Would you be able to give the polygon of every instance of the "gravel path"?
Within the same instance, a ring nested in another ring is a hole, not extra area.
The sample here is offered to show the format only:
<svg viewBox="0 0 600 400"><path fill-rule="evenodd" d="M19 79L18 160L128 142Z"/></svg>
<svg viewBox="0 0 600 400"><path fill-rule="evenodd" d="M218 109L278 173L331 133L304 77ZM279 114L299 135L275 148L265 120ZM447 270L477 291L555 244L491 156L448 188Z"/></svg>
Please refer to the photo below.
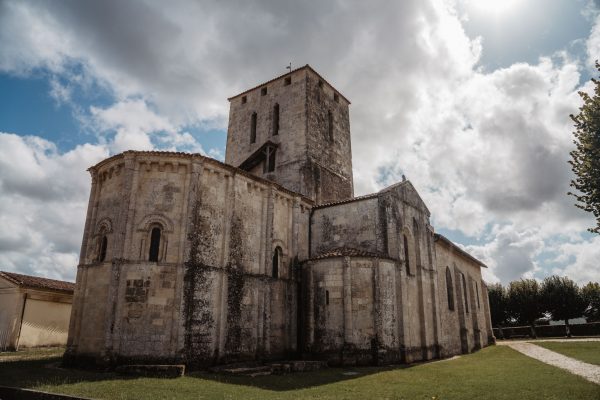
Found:
<svg viewBox="0 0 600 400"><path fill-rule="evenodd" d="M550 365L566 370L571 373L582 377L592 382L600 385L600 366L589 364L541 347L531 343L521 342L506 342L502 345L506 345L530 357L538 360Z"/></svg>

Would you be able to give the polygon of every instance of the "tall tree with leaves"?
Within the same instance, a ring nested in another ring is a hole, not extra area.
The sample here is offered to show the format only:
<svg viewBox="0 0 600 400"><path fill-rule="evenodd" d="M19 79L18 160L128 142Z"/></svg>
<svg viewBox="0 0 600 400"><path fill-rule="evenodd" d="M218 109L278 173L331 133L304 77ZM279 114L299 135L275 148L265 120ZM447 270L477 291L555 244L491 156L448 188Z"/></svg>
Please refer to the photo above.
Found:
<svg viewBox="0 0 600 400"><path fill-rule="evenodd" d="M575 124L574 141L576 149L570 152L572 158L569 162L577 178L571 181L571 186L575 188L578 193L568 192L577 199L576 207L592 213L596 219L596 226L587 230L591 232L600 234L600 80L592 78L594 85L594 91L593 95L580 91L579 94L583 100L583 104L580 108L578 115L569 115ZM600 73L600 65L597 60L595 65Z"/></svg>
<svg viewBox="0 0 600 400"><path fill-rule="evenodd" d="M490 284L488 287L488 295L490 307L492 326L496 327L500 327L507 323L508 317L508 311L507 304L508 300L506 290L499 282L495 284Z"/></svg>
<svg viewBox="0 0 600 400"><path fill-rule="evenodd" d="M590 282L582 288L582 294L586 304L588 305L584 313L586 318L587 322L600 322L600 284L596 282Z"/></svg>
<svg viewBox="0 0 600 400"><path fill-rule="evenodd" d="M522 279L519 281L514 281L510 283L507 290L509 311L511 316L515 318L519 323L529 325L531 329L531 335L534 339L536 336L534 325L536 319L543 317L543 313L544 309L542 301L540 287L538 283L535 279Z"/></svg>
<svg viewBox="0 0 600 400"><path fill-rule="evenodd" d="M587 305L577 284L569 278L554 275L544 279L541 290L541 293L545 310L551 314L553 320L565 320L566 335L569 337L571 336L569 324L569 319L581 317L586 309Z"/></svg>

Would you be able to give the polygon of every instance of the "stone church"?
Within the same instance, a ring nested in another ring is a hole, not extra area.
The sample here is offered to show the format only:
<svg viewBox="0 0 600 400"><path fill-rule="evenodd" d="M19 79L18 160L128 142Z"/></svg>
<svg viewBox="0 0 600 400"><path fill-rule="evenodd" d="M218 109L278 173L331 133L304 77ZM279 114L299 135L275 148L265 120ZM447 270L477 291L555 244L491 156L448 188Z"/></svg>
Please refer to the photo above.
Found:
<svg viewBox="0 0 600 400"><path fill-rule="evenodd" d="M307 64L231 98L225 163L197 154L154 151L128 151L111 157L90 168L92 183L78 270L65 360L66 364L183 363L193 368L233 362L290 359L326 360L331 365L357 365L413 362L471 352L493 342L487 289L480 274L485 265L442 236L434 233L428 208L408 179L369 195L354 198L352 169L349 100Z"/></svg>

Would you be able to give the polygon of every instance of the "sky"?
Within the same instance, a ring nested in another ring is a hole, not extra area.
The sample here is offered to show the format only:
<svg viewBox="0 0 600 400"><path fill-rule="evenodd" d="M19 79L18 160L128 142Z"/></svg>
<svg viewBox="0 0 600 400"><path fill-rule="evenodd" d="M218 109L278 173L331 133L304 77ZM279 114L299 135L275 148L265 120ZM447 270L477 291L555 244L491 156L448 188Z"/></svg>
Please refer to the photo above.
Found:
<svg viewBox="0 0 600 400"><path fill-rule="evenodd" d="M593 61L600 57L600 0L500 0L306 1L130 1L106 0L101 2L0 0L0 269L67 280L75 278L90 187L89 166L121 151L158 149L197 152L222 160L224 156L229 97L286 72L285 66L311 65L352 102L350 110L355 196L374 192L407 176L431 210L433 227L488 265L483 272L486 281L507 283L523 277L541 279L552 274L566 275L581 284L600 280L600 236L585 231L595 223L592 216L575 207L569 184L573 176L568 161L573 145L571 114L582 104L577 91L591 91L590 78L598 75Z"/></svg>

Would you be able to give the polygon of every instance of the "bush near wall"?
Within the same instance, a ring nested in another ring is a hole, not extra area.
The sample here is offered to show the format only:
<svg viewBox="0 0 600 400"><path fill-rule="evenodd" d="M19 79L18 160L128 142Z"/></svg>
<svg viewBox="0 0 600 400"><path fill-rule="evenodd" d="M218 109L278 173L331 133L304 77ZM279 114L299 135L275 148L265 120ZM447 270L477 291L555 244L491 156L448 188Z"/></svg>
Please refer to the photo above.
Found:
<svg viewBox="0 0 600 400"><path fill-rule="evenodd" d="M493 328L494 336L499 339L531 338L530 326L520 326L518 327ZM600 322L591 323L570 325L571 334L574 336L600 336ZM552 325L536 326L535 331L538 337L562 337L566 336L566 329L564 324L560 325Z"/></svg>

